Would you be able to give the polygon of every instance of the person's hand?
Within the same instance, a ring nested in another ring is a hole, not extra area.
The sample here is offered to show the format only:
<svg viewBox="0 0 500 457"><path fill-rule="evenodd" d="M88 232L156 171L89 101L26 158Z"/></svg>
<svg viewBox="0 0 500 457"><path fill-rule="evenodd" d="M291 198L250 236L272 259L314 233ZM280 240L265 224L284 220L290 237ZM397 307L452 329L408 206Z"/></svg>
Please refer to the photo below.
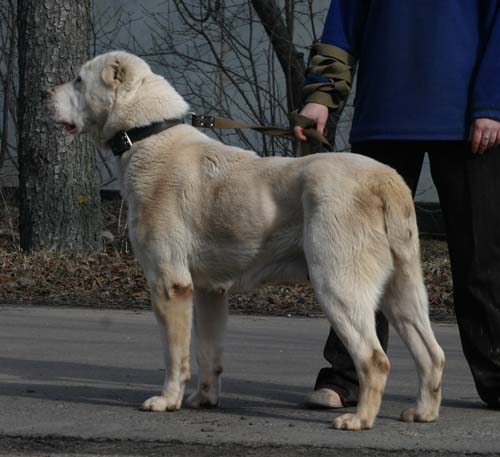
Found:
<svg viewBox="0 0 500 457"><path fill-rule="evenodd" d="M321 134L323 134L328 117L329 114L328 107L320 104L314 103L307 103L301 111L300 114L309 118L315 121L316 125L316 130ZM307 141L307 139L303 132L303 128L296 126L294 128L294 133L297 139L301 141Z"/></svg>
<svg viewBox="0 0 500 457"><path fill-rule="evenodd" d="M470 132L470 140L472 143L472 152L475 154L483 154L485 150L491 148L500 144L500 121L488 118L478 118L473 121Z"/></svg>

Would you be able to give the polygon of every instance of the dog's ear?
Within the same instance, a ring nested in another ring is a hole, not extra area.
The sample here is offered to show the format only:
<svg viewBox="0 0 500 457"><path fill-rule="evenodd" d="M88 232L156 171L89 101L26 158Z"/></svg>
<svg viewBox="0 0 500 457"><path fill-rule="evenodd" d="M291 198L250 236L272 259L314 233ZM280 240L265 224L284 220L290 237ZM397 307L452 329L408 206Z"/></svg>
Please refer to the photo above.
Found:
<svg viewBox="0 0 500 457"><path fill-rule="evenodd" d="M116 87L124 82L126 76L126 72L125 65L119 59L115 59L111 62L107 63L103 70L101 75L102 79L107 86L115 88Z"/></svg>

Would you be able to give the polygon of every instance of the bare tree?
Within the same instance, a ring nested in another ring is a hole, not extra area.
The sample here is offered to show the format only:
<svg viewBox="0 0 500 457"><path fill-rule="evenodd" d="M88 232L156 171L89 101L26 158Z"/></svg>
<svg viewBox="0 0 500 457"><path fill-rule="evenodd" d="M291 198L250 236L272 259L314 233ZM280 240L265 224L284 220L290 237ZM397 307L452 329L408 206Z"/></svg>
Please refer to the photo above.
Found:
<svg viewBox="0 0 500 457"><path fill-rule="evenodd" d="M17 158L16 106L18 73L17 68L17 9L15 0L0 0L0 123L0 186L4 185L11 186L15 184L18 175ZM90 55L94 56L104 50L120 46L117 41L117 36L140 18L130 16L130 12L122 6L115 8L108 6L99 11L99 15L95 14L94 5L91 9L92 15L91 22ZM100 175L101 187L114 180L113 171L100 151L98 151L98 160L103 166L97 168Z"/></svg>
<svg viewBox="0 0 500 457"><path fill-rule="evenodd" d="M305 69L304 54L298 50L295 44L294 35L296 27L296 19L304 5L298 0L286 0L281 10L276 0L251 0L253 6L261 21L272 44L273 48L282 68L286 80L288 108L289 112L301 109L302 103L302 89L305 82ZM326 133L331 144L335 144L337 127L341 110L329 116L326 127ZM309 13L311 30L314 36L314 42L317 38L314 17L313 0L308 0L304 3L307 5L306 14ZM321 150L321 145L312 145L312 152L317 152Z"/></svg>
<svg viewBox="0 0 500 457"><path fill-rule="evenodd" d="M287 0L284 4L284 11L278 7L278 4L273 0L250 0L268 36L285 77L287 92L287 105L290 112L301 107L301 92L304 82L305 69L304 54L298 51L294 41L295 17L297 5L297 0Z"/></svg>
<svg viewBox="0 0 500 457"><path fill-rule="evenodd" d="M90 251L100 247L100 208L98 188L95 171L95 150L84 137L72 137L55 128L48 116L41 96L49 86L72 78L78 68L89 56L91 5L90 0L75 2L71 0L18 0L18 57L19 79L18 122L20 180L20 225L21 247L27 251L45 249Z"/></svg>
<svg viewBox="0 0 500 457"><path fill-rule="evenodd" d="M9 143L9 139L15 136L14 132L10 132L10 126L15 125L16 115L16 94L15 90L14 77L16 73L16 41L17 37L16 16L16 8L12 0L0 0L0 65L1 103L2 122L0 129L0 171L8 157L14 165L16 163L14 159L15 145Z"/></svg>

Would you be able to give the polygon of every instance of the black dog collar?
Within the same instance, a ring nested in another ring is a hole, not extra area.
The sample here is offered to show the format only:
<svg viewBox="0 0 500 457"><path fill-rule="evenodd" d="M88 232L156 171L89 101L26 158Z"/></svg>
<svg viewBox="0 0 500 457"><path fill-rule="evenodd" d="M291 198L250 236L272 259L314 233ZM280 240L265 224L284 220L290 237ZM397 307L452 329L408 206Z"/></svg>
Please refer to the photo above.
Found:
<svg viewBox="0 0 500 457"><path fill-rule="evenodd" d="M129 130L119 132L108 141L107 144L115 156L121 156L131 148L134 143L141 140L175 126L181 124L185 123L184 119L169 119L153 123L147 126L133 128Z"/></svg>

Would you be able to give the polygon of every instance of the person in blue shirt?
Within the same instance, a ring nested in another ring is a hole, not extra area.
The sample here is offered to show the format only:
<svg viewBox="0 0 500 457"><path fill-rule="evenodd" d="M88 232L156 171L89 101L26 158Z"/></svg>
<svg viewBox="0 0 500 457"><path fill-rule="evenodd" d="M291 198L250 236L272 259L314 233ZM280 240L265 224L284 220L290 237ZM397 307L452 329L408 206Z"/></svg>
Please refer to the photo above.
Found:
<svg viewBox="0 0 500 457"><path fill-rule="evenodd" d="M339 109L348 94L355 64L358 66L354 116L350 138L352 152L369 156L396 169L415 193L425 153L428 153L432 177L438 192L446 227L453 281L454 305L463 349L481 399L491 408L500 409L500 147L500 0L332 0L320 44L314 45L305 88L305 106L300 113L314 120L318 131L322 134L329 114ZM340 407L355 404L358 396L358 381L351 358L332 329L325 346L324 355L331 365L319 372L314 390L305 401L311 407ZM377 318L377 332L383 347L387 348L388 322L380 312ZM306 140L301 127L295 127L297 139Z"/></svg>

